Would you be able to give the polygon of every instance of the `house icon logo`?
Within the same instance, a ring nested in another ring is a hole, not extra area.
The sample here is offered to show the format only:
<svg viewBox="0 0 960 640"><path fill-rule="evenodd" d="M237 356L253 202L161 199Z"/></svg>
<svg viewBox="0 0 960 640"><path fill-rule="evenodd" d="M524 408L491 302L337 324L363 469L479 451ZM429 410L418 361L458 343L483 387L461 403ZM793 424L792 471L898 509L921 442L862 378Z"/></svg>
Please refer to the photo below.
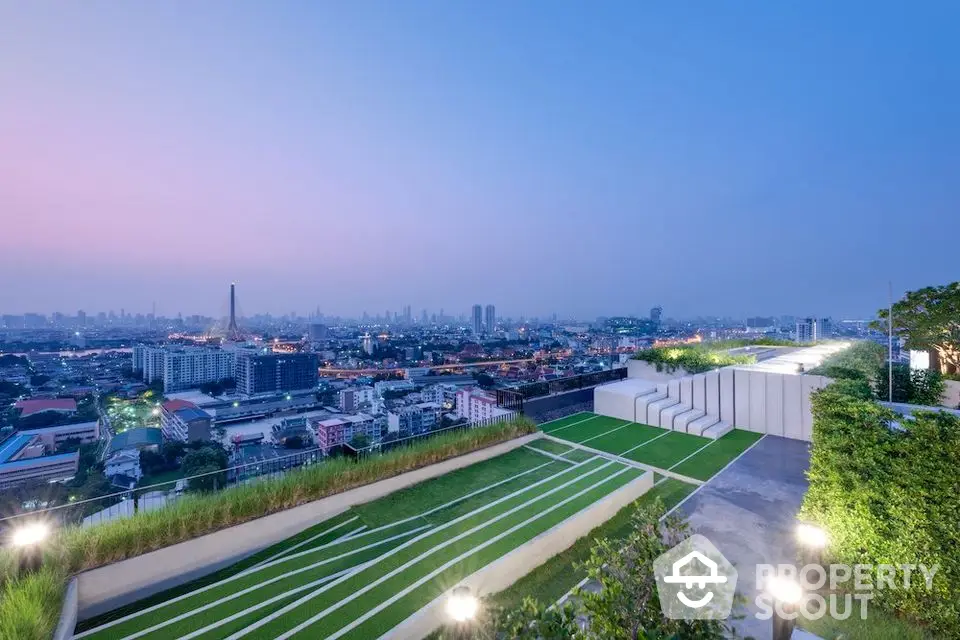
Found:
<svg viewBox="0 0 960 640"><path fill-rule="evenodd" d="M708 539L696 533L662 555L653 563L662 611L666 617L673 619L693 620L700 619L725 619L731 614L737 581L737 571Z"/></svg>

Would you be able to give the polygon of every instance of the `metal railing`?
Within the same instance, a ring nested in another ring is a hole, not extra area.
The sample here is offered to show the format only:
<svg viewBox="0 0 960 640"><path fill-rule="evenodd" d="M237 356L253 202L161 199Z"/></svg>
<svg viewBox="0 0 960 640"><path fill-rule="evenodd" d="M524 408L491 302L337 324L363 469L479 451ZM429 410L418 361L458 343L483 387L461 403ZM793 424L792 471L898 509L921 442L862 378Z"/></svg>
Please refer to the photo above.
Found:
<svg viewBox="0 0 960 640"><path fill-rule="evenodd" d="M38 508L27 509L11 495L6 504L0 497L0 533L26 519L45 518L61 526L65 525L94 526L101 523L131 517L140 512L154 511L171 505L184 496L227 490L237 486L279 477L290 471L322 462L325 458L339 454L358 459L416 444L439 435L472 429L509 420L514 414L505 415L474 423L464 423L375 444L357 450L346 443L329 448L326 455L321 447L302 450L286 455L236 465L223 469L128 489L120 489L101 496ZM38 496L36 503L44 504L44 496Z"/></svg>

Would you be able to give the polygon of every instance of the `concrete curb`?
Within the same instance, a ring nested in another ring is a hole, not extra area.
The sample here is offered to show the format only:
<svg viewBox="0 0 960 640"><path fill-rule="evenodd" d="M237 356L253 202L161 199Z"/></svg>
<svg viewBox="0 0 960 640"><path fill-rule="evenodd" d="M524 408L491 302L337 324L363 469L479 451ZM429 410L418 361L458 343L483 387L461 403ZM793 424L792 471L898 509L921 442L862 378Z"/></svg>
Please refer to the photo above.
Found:
<svg viewBox="0 0 960 640"><path fill-rule="evenodd" d="M76 578L71 578L67 585L63 600L61 613L58 624L53 635L53 640L68 640L72 638L77 621L78 607L78 582Z"/></svg>
<svg viewBox="0 0 960 640"><path fill-rule="evenodd" d="M399 490L511 451L544 436L540 431L532 434L498 444L318 500L106 566L84 572L78 575L77 619L82 621L163 591L195 580L236 562L243 558L292 536L315 524L345 511L353 506L374 500Z"/></svg>
<svg viewBox="0 0 960 640"><path fill-rule="evenodd" d="M575 514L479 570L454 586L467 586L473 594L481 597L503 590L554 556L569 548L578 540L644 494L653 487L653 472L648 472L585 509ZM379 640L421 640L448 621L445 607L449 593L444 593L382 636Z"/></svg>

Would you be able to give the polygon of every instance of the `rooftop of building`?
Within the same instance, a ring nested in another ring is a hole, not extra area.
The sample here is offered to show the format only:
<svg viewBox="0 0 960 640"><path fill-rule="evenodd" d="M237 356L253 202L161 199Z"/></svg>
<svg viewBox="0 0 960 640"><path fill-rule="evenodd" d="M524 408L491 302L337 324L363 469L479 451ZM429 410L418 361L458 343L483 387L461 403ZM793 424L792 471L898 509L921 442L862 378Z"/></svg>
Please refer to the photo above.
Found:
<svg viewBox="0 0 960 640"><path fill-rule="evenodd" d="M190 401L183 399L172 399L162 404L163 409L168 412L173 413L183 409L197 408L197 405Z"/></svg>
<svg viewBox="0 0 960 640"><path fill-rule="evenodd" d="M209 420L213 417L209 413L196 407L187 407L175 411L174 414L181 420L187 422L197 420Z"/></svg>
<svg viewBox="0 0 960 640"><path fill-rule="evenodd" d="M6 463L28 445L34 438L33 434L16 433L0 444L0 464Z"/></svg>
<svg viewBox="0 0 960 640"><path fill-rule="evenodd" d="M213 405L227 401L226 399L218 398L201 392L197 390L191 390L189 391L165 394L170 401L182 400L202 408L208 405Z"/></svg>
<svg viewBox="0 0 960 640"><path fill-rule="evenodd" d="M160 446L162 443L162 433L159 428L151 427L143 427L126 431L116 435L112 439L109 446L110 453L126 449L135 448L139 449L154 446Z"/></svg>
<svg viewBox="0 0 960 640"><path fill-rule="evenodd" d="M40 464L44 465L60 463L79 460L79 452L70 453L30 458L0 464L0 473L33 466Z"/></svg>
<svg viewBox="0 0 960 640"><path fill-rule="evenodd" d="M46 398L42 399L27 399L17 401L14 406L21 411L21 417L25 417L39 412L51 410L56 411L75 412L77 408L76 400L72 398Z"/></svg>

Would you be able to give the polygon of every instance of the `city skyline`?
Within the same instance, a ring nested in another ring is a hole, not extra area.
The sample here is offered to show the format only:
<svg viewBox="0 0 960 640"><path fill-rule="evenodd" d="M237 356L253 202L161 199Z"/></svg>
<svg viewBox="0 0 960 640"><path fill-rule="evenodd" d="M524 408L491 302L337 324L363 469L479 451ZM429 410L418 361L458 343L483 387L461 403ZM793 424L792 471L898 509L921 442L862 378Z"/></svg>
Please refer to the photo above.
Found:
<svg viewBox="0 0 960 640"><path fill-rule="evenodd" d="M0 79L6 89L0 124L0 204L5 212L0 244L1 312L118 308L219 315L224 281L240 282L248 312L288 313L321 305L337 316L402 306L467 311L476 300L494 300L503 315L588 317L636 313L660 304L669 316L762 314L785 309L859 317L885 305L888 279L896 292L956 279L930 238L957 236L960 127L950 108L959 99L952 28L960 8L944 2L903 11L895 5L848 6L646 7L630 3L542 7L494 1L480 6L432 2L305 5L210 2L185 15L177 5L46 7L21 3L0 8L8 36L0 46Z"/></svg>

